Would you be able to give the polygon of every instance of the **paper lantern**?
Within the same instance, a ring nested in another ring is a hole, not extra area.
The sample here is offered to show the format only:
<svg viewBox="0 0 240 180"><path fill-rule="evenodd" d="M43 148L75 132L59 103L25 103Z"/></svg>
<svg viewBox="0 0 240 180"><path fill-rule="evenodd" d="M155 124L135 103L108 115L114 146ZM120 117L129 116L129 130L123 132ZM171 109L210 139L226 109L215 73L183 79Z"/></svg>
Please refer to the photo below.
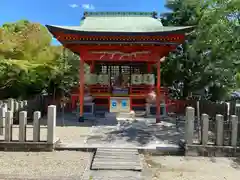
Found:
<svg viewBox="0 0 240 180"><path fill-rule="evenodd" d="M142 84L143 76L140 74L132 74L131 79L131 83L134 85L138 85Z"/></svg>
<svg viewBox="0 0 240 180"><path fill-rule="evenodd" d="M97 75L95 74L89 74L85 76L85 84L89 85L96 84L97 84Z"/></svg>
<svg viewBox="0 0 240 180"><path fill-rule="evenodd" d="M97 82L102 85L108 85L109 83L109 76L106 74L100 74L99 73Z"/></svg>
<svg viewBox="0 0 240 180"><path fill-rule="evenodd" d="M156 84L155 83L155 81L154 74L144 74L143 77L143 84L152 85Z"/></svg>

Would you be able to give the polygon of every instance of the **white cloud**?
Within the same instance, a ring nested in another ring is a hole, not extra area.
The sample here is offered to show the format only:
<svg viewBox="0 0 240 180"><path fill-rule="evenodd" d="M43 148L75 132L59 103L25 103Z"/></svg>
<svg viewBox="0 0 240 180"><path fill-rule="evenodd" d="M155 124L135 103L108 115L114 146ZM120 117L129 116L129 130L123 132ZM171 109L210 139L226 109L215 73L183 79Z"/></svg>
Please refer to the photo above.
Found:
<svg viewBox="0 0 240 180"><path fill-rule="evenodd" d="M82 8L86 10L94 10L95 9L94 5L90 4L82 4Z"/></svg>
<svg viewBox="0 0 240 180"><path fill-rule="evenodd" d="M74 8L78 8L80 6L76 4L69 4L69 7Z"/></svg>

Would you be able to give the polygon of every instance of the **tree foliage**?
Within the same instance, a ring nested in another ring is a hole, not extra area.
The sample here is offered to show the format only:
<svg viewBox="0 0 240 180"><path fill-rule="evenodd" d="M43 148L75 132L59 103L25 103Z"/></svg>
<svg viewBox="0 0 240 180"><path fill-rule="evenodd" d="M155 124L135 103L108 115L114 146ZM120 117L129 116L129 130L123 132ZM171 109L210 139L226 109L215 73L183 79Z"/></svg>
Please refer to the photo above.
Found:
<svg viewBox="0 0 240 180"><path fill-rule="evenodd" d="M169 55L163 64L162 69L163 84L166 86L172 86L182 91L176 95L186 98L192 92L200 91L204 89L208 89L210 94L209 98L213 100L220 100L230 90L234 88L240 88L240 30L239 26L240 16L240 0L202 0L198 1L194 0L168 0L166 6L170 11L161 15L162 23L167 26L194 26L194 30L188 35L185 43L177 48L177 50ZM14 97L18 98L35 95L41 93L47 93L55 97L68 93L74 87L78 86L79 80L79 57L61 46L55 46L51 44L52 38L45 27L37 23L32 23L26 20L22 20L14 23L6 23L0 27L0 90L1 98Z"/></svg>
<svg viewBox="0 0 240 180"><path fill-rule="evenodd" d="M213 100L221 99L227 91L235 86L235 76L240 58L239 43L240 45L239 32L239 28L238 24L239 20L240 5L238 0L224 1L212 0L202 1L180 0L174 0L170 1L167 1L166 7L170 8L171 11L162 15L162 21L164 25L184 26L188 25L192 25L195 27L194 31L189 34L185 43L175 52L170 55L165 62L163 70L163 76L165 84L170 85L174 82L177 84L182 83L183 98L185 98L192 92L198 91L205 88L209 89L212 101Z"/></svg>
<svg viewBox="0 0 240 180"><path fill-rule="evenodd" d="M31 23L25 20L22 20L15 23L4 24L0 29L0 89L2 98L7 97L14 97L29 96L45 92L56 95L61 94L69 89L79 81L77 76L78 72L78 56L72 53L60 46L54 46L51 44L52 38L45 27L37 23Z"/></svg>

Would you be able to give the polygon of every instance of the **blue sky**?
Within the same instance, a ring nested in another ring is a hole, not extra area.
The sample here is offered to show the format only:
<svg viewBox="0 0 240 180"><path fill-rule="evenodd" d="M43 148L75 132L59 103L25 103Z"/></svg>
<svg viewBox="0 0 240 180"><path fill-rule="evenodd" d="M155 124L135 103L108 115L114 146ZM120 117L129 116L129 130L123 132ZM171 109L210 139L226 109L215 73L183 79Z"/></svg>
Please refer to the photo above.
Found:
<svg viewBox="0 0 240 180"><path fill-rule="evenodd" d="M25 19L29 20L33 22L38 22L44 25L46 24L59 25L80 25L80 20L85 10L90 11L156 11L161 13L167 10L164 8L165 0L13 0L0 0L0 25L7 22L13 22L21 19Z"/></svg>

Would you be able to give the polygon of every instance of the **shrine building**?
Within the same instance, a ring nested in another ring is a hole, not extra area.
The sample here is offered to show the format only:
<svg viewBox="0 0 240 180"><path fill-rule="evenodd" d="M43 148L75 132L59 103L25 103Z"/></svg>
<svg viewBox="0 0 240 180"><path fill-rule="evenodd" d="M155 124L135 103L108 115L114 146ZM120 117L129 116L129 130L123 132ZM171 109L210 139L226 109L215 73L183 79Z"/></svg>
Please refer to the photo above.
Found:
<svg viewBox="0 0 240 180"><path fill-rule="evenodd" d="M80 59L80 80L79 93L71 98L75 104L79 99L79 112L80 120L84 118L84 86L88 86L90 94L93 98L93 105L94 111L98 109L105 109L105 111L117 113L135 111L139 109L147 109L151 106L156 106L156 122L160 122L160 116L165 107L166 111L167 97L167 89L161 87L160 69L161 63L170 52L175 50L178 46L184 42L186 33L191 31L193 27L167 27L162 25L161 21L156 12L84 12L79 26L67 26L45 25L53 36L66 48L79 55ZM150 92L156 92L156 100L154 104L150 104L145 100ZM90 66L90 72L84 72L84 62ZM156 68L156 74L152 73L154 68Z"/></svg>

